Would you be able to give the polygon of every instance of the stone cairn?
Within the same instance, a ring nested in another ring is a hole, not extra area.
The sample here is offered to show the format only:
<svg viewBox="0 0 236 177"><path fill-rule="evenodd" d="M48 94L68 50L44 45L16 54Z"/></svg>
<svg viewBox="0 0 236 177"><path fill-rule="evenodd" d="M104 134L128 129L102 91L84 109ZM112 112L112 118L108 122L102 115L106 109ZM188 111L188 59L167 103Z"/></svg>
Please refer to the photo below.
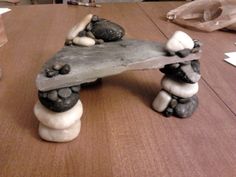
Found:
<svg viewBox="0 0 236 177"><path fill-rule="evenodd" d="M73 140L79 135L81 124L81 117L83 112L83 108L79 96L80 89L81 85L76 85L45 91L38 91L38 96L39 100L34 107L34 112L40 123L39 126L39 134L42 139L54 142L67 142ZM161 81L162 89L158 94L153 103L153 108L157 111L162 113L166 116L170 116L172 115L183 118L191 116L197 107L198 105L198 99L196 95L198 91L198 81L200 78L200 65L197 59L173 64L165 65L165 68L160 69L165 75ZM95 45L99 45L105 42L108 42L121 40L125 33L125 30L117 24L105 19L100 18L96 15L88 14L82 21L74 26L69 32L66 38L65 45L72 46L76 45L85 47L89 47ZM190 38L185 32L177 31L169 40L166 45L166 49L163 53L168 56L172 56L176 55L183 58L192 53L199 52L200 48L199 42ZM67 63L66 56L59 54L62 60L51 60L41 72L43 76L49 79L55 77L55 80L59 81L56 76L65 75L72 73L71 69L71 65Z"/></svg>
<svg viewBox="0 0 236 177"><path fill-rule="evenodd" d="M81 121L80 121L83 111L82 105L80 99L79 100L80 85L76 86L68 87L43 92L38 90L38 96L39 100L34 107L34 111L35 115L40 122L39 127L39 134L41 138L48 141L57 142L65 142L70 141L76 138L79 134L81 125ZM88 14L82 21L74 26L69 32L66 38L65 45L76 45L81 46L88 47L101 44L105 42L116 41L121 39L125 35L125 30L119 25L105 19L100 18L96 15ZM65 63L52 63L52 65L44 70L44 74L46 77L51 78L61 74L61 75L65 75L70 73L70 65Z"/></svg>
<svg viewBox="0 0 236 177"><path fill-rule="evenodd" d="M198 105L198 98L196 95L199 89L198 82L201 77L200 72L200 64L198 60L194 60L190 61L182 62L173 64L165 65L165 67L159 70L165 74L161 81L162 89L154 100L152 104L154 110L158 112L162 113L167 117L174 115L175 116L181 118L186 118L191 116L196 109ZM200 48L200 44L198 40L193 40L185 33L180 31L176 31L166 44L166 49L169 55L177 55L180 57L185 57L191 53L199 52Z"/></svg>

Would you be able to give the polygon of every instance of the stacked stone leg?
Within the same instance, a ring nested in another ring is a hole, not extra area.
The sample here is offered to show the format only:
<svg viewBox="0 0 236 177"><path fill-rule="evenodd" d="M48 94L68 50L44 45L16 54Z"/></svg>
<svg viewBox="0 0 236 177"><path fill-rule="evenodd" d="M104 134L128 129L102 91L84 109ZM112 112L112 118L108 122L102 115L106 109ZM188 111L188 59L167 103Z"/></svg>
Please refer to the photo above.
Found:
<svg viewBox="0 0 236 177"><path fill-rule="evenodd" d="M198 81L201 77L200 72L200 64L198 60L193 60L191 61L183 62L172 64L167 65L163 68L159 70L165 74L161 81L162 89L154 100L152 105L155 110L162 113L167 117L174 115L174 116L182 118L186 118L191 116L196 109L198 105L198 100L197 93L199 89ZM166 45L167 53L169 55L177 55L182 58L183 58L192 53L199 52L200 45L198 41L192 39L185 33L178 31L170 38Z"/></svg>
<svg viewBox="0 0 236 177"><path fill-rule="evenodd" d="M79 98L79 94L80 86L75 86L73 87L63 88L61 89L44 92L39 91L38 94L39 100L36 104L34 108L35 115L39 121L39 134L41 138L48 141L57 142L65 142L70 141L74 139L79 135L81 124L80 118L81 118L83 111L82 104Z"/></svg>

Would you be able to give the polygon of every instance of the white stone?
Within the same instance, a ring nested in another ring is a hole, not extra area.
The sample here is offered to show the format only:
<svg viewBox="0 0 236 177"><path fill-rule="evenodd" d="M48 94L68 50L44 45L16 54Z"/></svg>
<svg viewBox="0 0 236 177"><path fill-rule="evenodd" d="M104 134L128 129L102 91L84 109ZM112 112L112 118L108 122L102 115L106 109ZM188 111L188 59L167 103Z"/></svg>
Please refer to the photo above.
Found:
<svg viewBox="0 0 236 177"><path fill-rule="evenodd" d="M79 99L78 101L75 106L74 106L69 110L64 112L58 113L59 112L54 112L50 110L45 107L38 101L35 106L34 109L34 113L37 118L41 123L50 128L57 129L65 129L71 126L77 121L81 118L83 110L81 101Z"/></svg>
<svg viewBox="0 0 236 177"><path fill-rule="evenodd" d="M194 45L194 43L191 37L187 34L181 31L176 31L172 36L167 42L166 45L166 49L170 51L174 51L174 52L185 49L191 49L189 50L193 49Z"/></svg>
<svg viewBox="0 0 236 177"><path fill-rule="evenodd" d="M80 22L73 27L69 32L67 36L66 40L69 41L73 40L79 33L80 32L84 30L85 28L90 22L93 16L92 14L89 14L85 16L81 21L82 22Z"/></svg>
<svg viewBox="0 0 236 177"><path fill-rule="evenodd" d="M199 88L198 83L190 84L182 82L181 82L174 80L173 79L166 76L164 76L161 82L161 84L164 90L165 90L172 94L182 98L187 98L191 97L197 93Z"/></svg>
<svg viewBox="0 0 236 177"><path fill-rule="evenodd" d="M159 112L163 112L168 106L170 101L171 101L171 98L170 93L169 95L166 91L162 90L158 93L158 94L154 100L152 104L153 109L154 109Z"/></svg>
<svg viewBox="0 0 236 177"><path fill-rule="evenodd" d="M95 40L89 37L76 37L73 39L73 43L80 46L84 46L87 47L95 45Z"/></svg>
<svg viewBox="0 0 236 177"><path fill-rule="evenodd" d="M78 121L74 123L71 127L64 129L61 130L55 129L50 128L46 126L41 123L39 125L39 129L38 129L40 137L45 140L55 142L67 142L72 140L76 138L79 134L81 126L81 122L79 119Z"/></svg>

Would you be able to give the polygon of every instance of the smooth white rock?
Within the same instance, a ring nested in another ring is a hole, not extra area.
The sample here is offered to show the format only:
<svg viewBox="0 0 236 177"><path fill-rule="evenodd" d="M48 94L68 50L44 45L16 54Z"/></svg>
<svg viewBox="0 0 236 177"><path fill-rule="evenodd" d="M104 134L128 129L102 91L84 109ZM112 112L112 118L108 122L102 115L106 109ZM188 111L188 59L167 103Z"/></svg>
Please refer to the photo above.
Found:
<svg viewBox="0 0 236 177"><path fill-rule="evenodd" d="M95 43L95 40L89 37L76 37L73 39L73 43L80 46L84 46L87 47L95 45L96 41Z"/></svg>
<svg viewBox="0 0 236 177"><path fill-rule="evenodd" d="M154 100L152 104L153 109L154 109L159 112L163 112L168 106L170 101L171 101L171 97L170 94L163 90L161 90L158 94Z"/></svg>
<svg viewBox="0 0 236 177"><path fill-rule="evenodd" d="M64 129L61 130L55 129L50 128L46 126L41 123L40 122L39 127L38 131L41 138L48 141L57 142L67 142L72 140L76 138L79 134L81 126L81 122L79 119L78 121L74 123L71 127Z"/></svg>
<svg viewBox="0 0 236 177"><path fill-rule="evenodd" d="M172 36L167 42L166 45L166 49L170 51L174 51L174 52L185 49L191 49L189 50L193 49L194 45L194 42L191 37L187 34L181 31L176 31Z"/></svg>
<svg viewBox="0 0 236 177"><path fill-rule="evenodd" d="M91 20L93 16L92 14L89 14L87 15L78 23L71 29L67 35L67 36L66 40L69 41L73 40L79 33L79 32L83 31Z"/></svg>
<svg viewBox="0 0 236 177"><path fill-rule="evenodd" d="M173 79L166 76L165 75L162 79L161 84L164 90L165 90L172 94L182 98L187 98L191 97L197 93L199 88L198 83L191 84L187 83L181 82L174 80Z"/></svg>
<svg viewBox="0 0 236 177"><path fill-rule="evenodd" d="M45 107L38 101L35 106L34 109L34 113L37 118L41 123L50 128L57 129L65 129L71 126L77 121L81 118L83 111L82 103L79 99L78 101L70 110L63 112L60 113L54 112L50 110Z"/></svg>

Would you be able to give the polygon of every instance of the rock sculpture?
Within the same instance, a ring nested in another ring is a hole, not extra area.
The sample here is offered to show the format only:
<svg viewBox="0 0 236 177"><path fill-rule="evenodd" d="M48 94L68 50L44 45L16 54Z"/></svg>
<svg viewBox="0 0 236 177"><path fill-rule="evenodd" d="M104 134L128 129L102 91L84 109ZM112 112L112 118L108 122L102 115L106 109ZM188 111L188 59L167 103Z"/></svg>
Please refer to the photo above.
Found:
<svg viewBox="0 0 236 177"><path fill-rule="evenodd" d="M66 38L65 45L56 55L46 62L36 80L39 101L35 104L34 111L35 115L39 121L39 134L42 139L54 142L67 142L76 138L80 132L81 122L80 120L83 112L82 104L79 95L80 87L101 80L100 78L120 73L129 70L137 70L162 68L161 71L167 75L161 81L163 89L158 94L153 103L153 107L156 111L161 112L166 116L188 117L192 115L198 104L198 100L196 94L198 91L198 80L200 79L199 58L199 50L200 46L198 42L193 40L186 34L182 32L176 32L166 45L161 44L157 42L123 39L125 31L122 27L115 23L91 14L89 14L79 23L70 30Z"/></svg>
<svg viewBox="0 0 236 177"><path fill-rule="evenodd" d="M173 115L182 118L186 118L191 116L196 109L198 105L198 99L196 95L199 89L198 82L201 77L200 72L200 64L198 60L191 60L193 61L181 62L167 65L159 70L166 75L162 78L161 84L163 89L159 92L152 105L156 111L164 113L164 115L168 117ZM179 51L180 52L184 50L189 50L189 54L198 51L200 46L198 40L192 40L187 34L180 31L177 31L168 41L166 47L167 51L172 54L179 55Z"/></svg>

